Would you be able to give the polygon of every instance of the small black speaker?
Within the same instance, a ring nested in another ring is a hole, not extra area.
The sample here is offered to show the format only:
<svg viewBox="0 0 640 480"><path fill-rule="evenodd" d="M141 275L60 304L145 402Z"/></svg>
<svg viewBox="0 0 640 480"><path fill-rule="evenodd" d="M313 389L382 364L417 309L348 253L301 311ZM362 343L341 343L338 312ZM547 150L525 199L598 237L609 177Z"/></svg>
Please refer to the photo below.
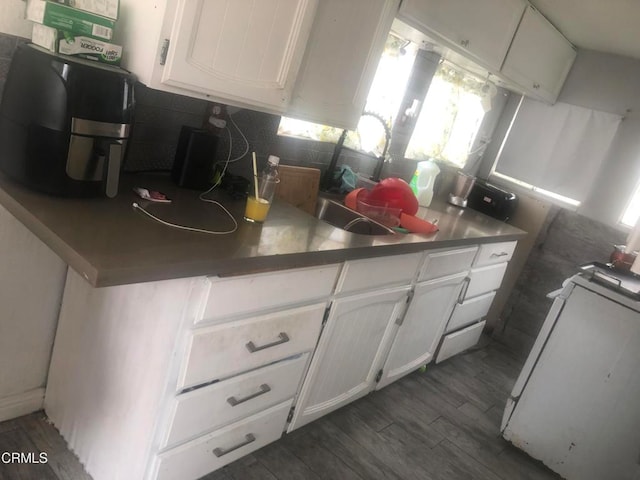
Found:
<svg viewBox="0 0 640 480"><path fill-rule="evenodd" d="M180 133L175 157L172 170L172 179L180 187L203 190L210 188L213 184L215 158L219 137L205 130L187 126L183 126Z"/></svg>

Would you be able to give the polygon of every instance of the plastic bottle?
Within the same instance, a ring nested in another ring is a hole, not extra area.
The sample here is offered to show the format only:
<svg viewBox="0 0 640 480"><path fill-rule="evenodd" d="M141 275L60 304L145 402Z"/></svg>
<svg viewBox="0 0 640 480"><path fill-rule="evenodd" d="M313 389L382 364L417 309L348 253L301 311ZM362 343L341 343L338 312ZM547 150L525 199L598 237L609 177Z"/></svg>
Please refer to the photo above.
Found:
<svg viewBox="0 0 640 480"><path fill-rule="evenodd" d="M280 182L278 169L280 158L271 154L268 158L267 165L264 170L260 173L259 190L259 198L267 200L270 204L274 196L276 185Z"/></svg>
<svg viewBox="0 0 640 480"><path fill-rule="evenodd" d="M269 156L266 168L257 175L257 182L252 182L252 184L257 183L257 185L252 185L252 188L248 196L245 210L244 219L249 222L260 223L264 222L268 214L275 192L276 187L280 180L278 172L279 157Z"/></svg>
<svg viewBox="0 0 640 480"><path fill-rule="evenodd" d="M436 178L441 171L435 162L430 160L426 161L418 162L414 175L411 180L410 185L418 200L420 206L427 207L430 205L433 197L433 189Z"/></svg>

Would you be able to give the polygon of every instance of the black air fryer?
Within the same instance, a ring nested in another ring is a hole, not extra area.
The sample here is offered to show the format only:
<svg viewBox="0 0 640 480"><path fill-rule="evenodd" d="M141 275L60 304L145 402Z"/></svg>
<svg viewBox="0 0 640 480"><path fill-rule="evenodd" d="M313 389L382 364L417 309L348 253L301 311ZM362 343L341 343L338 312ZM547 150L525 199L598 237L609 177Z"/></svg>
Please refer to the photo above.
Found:
<svg viewBox="0 0 640 480"><path fill-rule="evenodd" d="M124 70L90 61L50 53L39 47L24 44L17 48L5 84L0 110L0 169L12 178L32 188L48 193L65 196L106 196L113 197L117 194L120 169L133 120L134 102L134 77Z"/></svg>

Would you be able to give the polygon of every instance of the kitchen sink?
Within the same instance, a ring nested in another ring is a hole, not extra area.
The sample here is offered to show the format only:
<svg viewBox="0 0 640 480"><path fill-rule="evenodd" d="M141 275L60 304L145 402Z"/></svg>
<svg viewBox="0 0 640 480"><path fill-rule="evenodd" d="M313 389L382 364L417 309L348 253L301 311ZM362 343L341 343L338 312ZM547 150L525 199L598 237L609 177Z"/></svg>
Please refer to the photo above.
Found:
<svg viewBox="0 0 640 480"><path fill-rule="evenodd" d="M395 231L363 215L348 208L337 202L327 198L319 197L317 203L315 217L333 226L352 233L367 235L388 235L395 234Z"/></svg>

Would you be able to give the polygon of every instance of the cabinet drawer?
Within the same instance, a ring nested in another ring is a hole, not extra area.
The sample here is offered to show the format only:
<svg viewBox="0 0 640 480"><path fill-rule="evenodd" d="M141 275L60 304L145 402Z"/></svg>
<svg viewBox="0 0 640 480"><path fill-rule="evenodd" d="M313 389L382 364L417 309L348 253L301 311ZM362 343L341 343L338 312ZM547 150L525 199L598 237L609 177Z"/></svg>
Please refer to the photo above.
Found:
<svg viewBox="0 0 640 480"><path fill-rule="evenodd" d="M511 258L516 247L517 241L512 241L510 242L505 242L481 245L474 265L478 267L504 262L508 262Z"/></svg>
<svg viewBox="0 0 640 480"><path fill-rule="evenodd" d="M340 266L335 264L327 266L288 270L231 278L208 277L209 293L202 314L196 317L196 324L221 322L231 318L238 318L276 307L306 303L323 299L332 293Z"/></svg>
<svg viewBox="0 0 640 480"><path fill-rule="evenodd" d="M453 313L447 325L446 332L447 333L457 330L478 320L485 316L488 312L495 295L495 291L466 300L461 304L457 304Z"/></svg>
<svg viewBox="0 0 640 480"><path fill-rule="evenodd" d="M210 381L227 377L265 365L290 356L312 350L316 345L319 335L326 304L322 303L199 329L192 332L186 356L178 383L178 389L194 386Z"/></svg>
<svg viewBox="0 0 640 480"><path fill-rule="evenodd" d="M346 293L367 290L380 287L409 284L414 278L422 253L407 254L350 261L346 262L336 289L336 293Z"/></svg>
<svg viewBox="0 0 640 480"><path fill-rule="evenodd" d="M436 359L436 363L439 363L477 344L483 329L486 321L483 321L472 325L462 330L446 335L443 339Z"/></svg>
<svg viewBox="0 0 640 480"><path fill-rule="evenodd" d="M466 271L470 268L478 249L477 245L469 248L439 250L426 253L425 261L420 271L418 280L423 281L442 277Z"/></svg>
<svg viewBox="0 0 640 480"><path fill-rule="evenodd" d="M288 413L292 403L291 399L265 411L168 451L158 456L157 480L195 480L260 448L280 438L284 429Z"/></svg>
<svg viewBox="0 0 640 480"><path fill-rule="evenodd" d="M482 294L497 290L500 286L508 264L506 263L500 263L500 264L479 268L474 268L470 273L470 282L464 298L469 299Z"/></svg>
<svg viewBox="0 0 640 480"><path fill-rule="evenodd" d="M171 425L163 446L176 444L246 417L294 396L301 379L309 354L304 354L296 358L276 363L263 368L177 396L171 408L172 414Z"/></svg>

